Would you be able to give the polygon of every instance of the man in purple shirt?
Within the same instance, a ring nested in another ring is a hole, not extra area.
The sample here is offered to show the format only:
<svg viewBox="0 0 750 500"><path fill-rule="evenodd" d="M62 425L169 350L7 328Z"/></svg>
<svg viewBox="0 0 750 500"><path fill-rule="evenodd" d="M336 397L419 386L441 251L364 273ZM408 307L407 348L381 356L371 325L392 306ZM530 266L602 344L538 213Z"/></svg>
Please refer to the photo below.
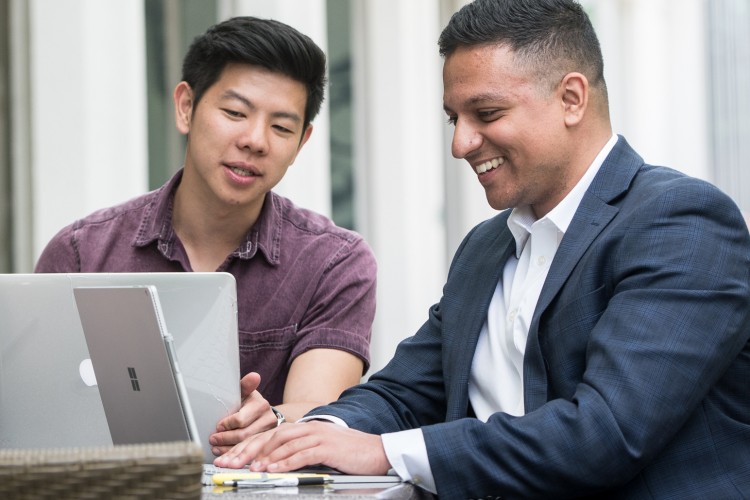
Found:
<svg viewBox="0 0 750 500"><path fill-rule="evenodd" d="M245 437L279 424L285 417L294 421L313 407L335 400L344 389L357 383L368 367L371 327L374 316L376 262L368 245L358 234L335 226L328 218L298 207L271 190L282 178L313 130L312 122L323 100L325 81L325 55L313 41L296 30L276 21L240 16L215 25L192 43L183 63L183 79L174 90L176 126L187 137L184 167L160 189L114 207L102 209L62 229L48 244L37 263L36 272L145 272L224 271L233 274L237 282L243 407L217 424L217 433L210 438L218 455Z"/></svg>

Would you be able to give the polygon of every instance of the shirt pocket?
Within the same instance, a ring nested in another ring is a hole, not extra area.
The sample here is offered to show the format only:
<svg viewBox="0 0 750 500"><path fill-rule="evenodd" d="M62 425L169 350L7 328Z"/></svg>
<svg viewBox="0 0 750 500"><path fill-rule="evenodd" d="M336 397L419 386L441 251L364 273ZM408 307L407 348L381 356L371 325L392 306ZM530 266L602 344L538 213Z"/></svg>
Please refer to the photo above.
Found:
<svg viewBox="0 0 750 500"><path fill-rule="evenodd" d="M276 401L280 399L287 376L290 364L290 357L296 343L297 324L282 328L251 332L240 330L238 334L241 377L252 371L258 372L261 376L261 384L258 390L270 401Z"/></svg>

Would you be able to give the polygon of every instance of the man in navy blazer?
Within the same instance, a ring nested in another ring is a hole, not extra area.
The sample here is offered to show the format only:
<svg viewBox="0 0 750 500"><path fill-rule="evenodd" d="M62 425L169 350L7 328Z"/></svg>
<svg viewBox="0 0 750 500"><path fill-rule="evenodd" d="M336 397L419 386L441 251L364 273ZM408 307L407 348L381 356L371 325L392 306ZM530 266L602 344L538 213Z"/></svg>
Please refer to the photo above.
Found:
<svg viewBox="0 0 750 500"><path fill-rule="evenodd" d="M455 14L439 39L444 63L444 108L455 128L451 152L471 164L494 209L509 209L473 228L456 251L442 297L418 332L400 344L391 362L366 383L346 391L336 403L314 410L303 423L285 425L241 443L215 463L229 467L251 462L251 470L283 471L320 463L354 474L382 474L390 469L443 498L744 498L750 494L750 235L737 206L714 186L667 168L647 165L623 138L612 134L599 44L586 13L572 0L475 0Z"/></svg>

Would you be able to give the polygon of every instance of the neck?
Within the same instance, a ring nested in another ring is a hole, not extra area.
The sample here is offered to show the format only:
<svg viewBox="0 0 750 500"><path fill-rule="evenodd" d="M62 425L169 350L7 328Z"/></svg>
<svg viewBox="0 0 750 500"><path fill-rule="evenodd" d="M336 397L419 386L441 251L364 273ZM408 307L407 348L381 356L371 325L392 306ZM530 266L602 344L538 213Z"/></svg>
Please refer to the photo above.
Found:
<svg viewBox="0 0 750 500"><path fill-rule="evenodd" d="M174 230L185 248L194 271L215 271L244 240L247 234L259 217L259 213L252 213L246 209L221 206L200 202L201 198L190 193L181 185L177 188L174 199L173 222Z"/></svg>

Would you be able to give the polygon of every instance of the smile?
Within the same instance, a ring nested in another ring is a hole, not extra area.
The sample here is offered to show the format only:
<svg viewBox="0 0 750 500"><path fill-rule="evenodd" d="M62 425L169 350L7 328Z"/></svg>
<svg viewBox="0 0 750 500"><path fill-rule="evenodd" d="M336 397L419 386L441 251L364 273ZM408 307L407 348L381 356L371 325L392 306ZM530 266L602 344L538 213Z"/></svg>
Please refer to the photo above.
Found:
<svg viewBox="0 0 750 500"><path fill-rule="evenodd" d="M237 167L229 167L230 170L237 175L241 177L251 177L257 175L252 172L248 170Z"/></svg>
<svg viewBox="0 0 750 500"><path fill-rule="evenodd" d="M500 165L502 165L505 161L503 157L498 157L480 164L475 167L476 174L482 174L486 172L496 168Z"/></svg>

